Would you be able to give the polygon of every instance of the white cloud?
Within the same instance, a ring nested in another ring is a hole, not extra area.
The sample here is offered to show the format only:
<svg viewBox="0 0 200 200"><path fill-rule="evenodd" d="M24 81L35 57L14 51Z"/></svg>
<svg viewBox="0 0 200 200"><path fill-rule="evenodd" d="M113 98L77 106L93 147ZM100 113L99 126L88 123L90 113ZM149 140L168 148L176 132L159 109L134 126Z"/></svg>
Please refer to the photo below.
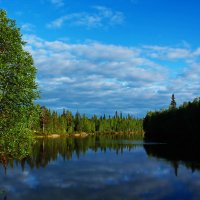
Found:
<svg viewBox="0 0 200 200"><path fill-rule="evenodd" d="M176 48L164 46L144 46L144 49L146 49L148 54L150 57L155 58L167 60L185 59L191 58L193 56L191 50L187 48Z"/></svg>
<svg viewBox="0 0 200 200"><path fill-rule="evenodd" d="M130 47L104 44L96 42L91 42L75 44L59 41L47 41L32 35L26 35L25 39L29 44L26 48L32 53L35 63L38 68L38 80L42 96L46 101L46 105L50 107L66 107L75 112L78 104L80 111L89 113L94 112L98 113L105 112L110 115L116 110L133 113L139 115L144 115L146 111L162 108L169 105L171 93L175 93L178 102L188 100L196 96L200 91L200 67L199 63L195 61L198 57L195 55L196 50L192 51L186 48L180 49L169 47L162 48L158 46L153 48L141 47ZM178 70L162 66L159 61L160 59L175 63L181 58L187 67ZM53 104L50 100L56 98L56 100ZM154 53L156 58L152 58L151 53ZM162 56L159 54L163 50ZM174 72L174 76L170 75Z"/></svg>
<svg viewBox="0 0 200 200"><path fill-rule="evenodd" d="M200 48L198 48L199 49L196 49L195 53L194 51L194 56L200 56Z"/></svg>
<svg viewBox="0 0 200 200"><path fill-rule="evenodd" d="M103 19L105 18L106 19L110 19L110 23L114 25L117 24L122 24L124 20L124 14L122 12L116 11L115 12L108 8L101 6L94 6L95 9L99 12L99 16Z"/></svg>
<svg viewBox="0 0 200 200"><path fill-rule="evenodd" d="M58 7L64 6L64 4L63 0L50 0L52 1L50 2Z"/></svg>
<svg viewBox="0 0 200 200"><path fill-rule="evenodd" d="M91 28L104 27L122 24L124 20L124 16L122 12L114 11L108 8L100 6L95 6L94 8L93 6L93 11L89 13L90 12L86 12L74 13L68 14L60 17L51 22L46 26L49 28L59 28L63 26L64 24L69 23L70 25L79 26L84 26L88 28Z"/></svg>
<svg viewBox="0 0 200 200"><path fill-rule="evenodd" d="M35 30L35 25L29 23L25 23L23 24L22 24L21 28L23 31L30 32L34 32Z"/></svg>

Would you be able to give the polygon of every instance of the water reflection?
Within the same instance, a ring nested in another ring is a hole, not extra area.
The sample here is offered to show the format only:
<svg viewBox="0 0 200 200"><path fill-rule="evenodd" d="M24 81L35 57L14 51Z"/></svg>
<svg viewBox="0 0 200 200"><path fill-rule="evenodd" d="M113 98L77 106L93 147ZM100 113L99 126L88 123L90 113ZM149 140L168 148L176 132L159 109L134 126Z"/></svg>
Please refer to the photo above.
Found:
<svg viewBox="0 0 200 200"><path fill-rule="evenodd" d="M189 151L187 157L183 152L187 149L186 147L161 145L157 144L145 144L140 141L134 141L133 138L120 136L91 136L93 137L79 138L41 139L33 147L32 155L22 160L10 160L7 166L7 175L5 175L3 170L0 170L0 186L6 193L0 193L0 199L15 200L27 199L31 200L42 199L54 200L56 199L63 200L67 199L78 200L80 199L85 200L112 199L116 200L149 199L200 199L200 193L199 188L200 186L199 159L197 158L198 148L192 152L196 155L190 158Z"/></svg>
<svg viewBox="0 0 200 200"><path fill-rule="evenodd" d="M145 149L148 156L152 157L152 156L157 158L159 159L163 159L167 161L173 166L175 174L178 175L178 171L179 165L184 165L193 172L196 170L200 170L200 146L199 144L189 143L187 144L161 144L147 145L149 144L144 145L144 149Z"/></svg>
<svg viewBox="0 0 200 200"><path fill-rule="evenodd" d="M29 155L31 155L32 151L33 144L35 143L34 137L27 135L29 136L22 136L18 137L14 135L16 134L1 134L0 137L0 164L3 166L5 175L7 172L7 167L9 166L13 166L14 159L15 160L21 161L21 160ZM0 189L0 194L2 193Z"/></svg>
<svg viewBox="0 0 200 200"><path fill-rule="evenodd" d="M94 136L82 138L73 138L75 137L68 138L46 139L39 139L35 145L33 149L32 155L20 161L23 170L26 163L32 168L36 168L45 167L51 162L57 160L59 156L64 160L71 160L73 157L80 158L81 155L86 155L87 151L102 152L106 153L108 151L112 151L117 154L123 154L123 151L128 150L135 149L139 144L133 142L131 143L127 141L133 141L133 136L127 136L119 135L117 136L113 135L108 136ZM11 165L14 163L10 163Z"/></svg>

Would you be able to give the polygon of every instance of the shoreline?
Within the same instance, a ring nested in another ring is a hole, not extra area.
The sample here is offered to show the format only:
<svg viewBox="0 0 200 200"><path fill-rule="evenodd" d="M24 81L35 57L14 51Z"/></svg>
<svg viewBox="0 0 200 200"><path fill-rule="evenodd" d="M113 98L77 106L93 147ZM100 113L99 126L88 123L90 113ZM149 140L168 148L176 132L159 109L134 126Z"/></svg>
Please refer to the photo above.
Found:
<svg viewBox="0 0 200 200"><path fill-rule="evenodd" d="M55 138L70 137L86 137L90 135L94 135L93 134L89 134L84 132L80 133L68 134L56 134L42 135L35 135L35 138Z"/></svg>
<svg viewBox="0 0 200 200"><path fill-rule="evenodd" d="M41 135L43 134L39 135L35 135L35 138L55 138L70 137L78 137L83 138L94 135L126 135L139 136L144 137L144 133L135 133L131 132L127 133L119 132L103 133L89 133L81 132L81 133L65 134L57 134Z"/></svg>

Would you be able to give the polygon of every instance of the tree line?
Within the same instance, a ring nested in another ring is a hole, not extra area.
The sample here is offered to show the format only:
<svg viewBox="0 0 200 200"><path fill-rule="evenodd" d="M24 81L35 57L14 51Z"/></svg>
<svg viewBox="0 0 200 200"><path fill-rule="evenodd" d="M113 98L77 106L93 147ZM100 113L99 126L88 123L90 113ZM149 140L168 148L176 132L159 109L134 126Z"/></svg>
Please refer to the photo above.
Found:
<svg viewBox="0 0 200 200"><path fill-rule="evenodd" d="M144 119L143 126L145 133L145 139L147 140L175 142L180 141L199 141L200 137L200 125L199 121L200 117L200 100L199 98L195 98L192 102L185 102L177 108L174 95L172 95L172 99L169 108L165 110L152 112L148 112L145 118Z"/></svg>
<svg viewBox="0 0 200 200"><path fill-rule="evenodd" d="M86 116L85 114L81 115L78 111L73 115L71 111L67 110L63 110L63 111L60 115L55 111L50 111L52 110L45 108L47 107L42 107L38 106L38 120L32 128L36 133L48 135L53 133L56 134L69 134L85 132L86 133L117 133L115 132L122 133L126 133L143 134L143 120L132 117L129 113L127 116L123 116L123 114L116 111L113 116L105 116L107 115L100 116L94 115L91 117Z"/></svg>

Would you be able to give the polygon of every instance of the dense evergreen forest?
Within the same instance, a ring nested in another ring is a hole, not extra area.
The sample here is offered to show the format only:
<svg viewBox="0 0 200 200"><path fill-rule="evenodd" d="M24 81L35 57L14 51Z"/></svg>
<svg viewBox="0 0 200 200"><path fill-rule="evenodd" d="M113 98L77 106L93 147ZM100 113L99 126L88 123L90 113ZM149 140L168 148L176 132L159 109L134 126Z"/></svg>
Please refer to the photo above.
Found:
<svg viewBox="0 0 200 200"><path fill-rule="evenodd" d="M147 113L146 117L144 119L143 126L145 133L145 139L147 140L158 141L167 142L165 141L172 142L176 142L180 141L181 142L185 141L186 142L191 141L191 140L196 142L200 140L200 104L200 99L196 98L191 102L186 102L181 105L180 105L177 109L174 95L172 95L172 98L171 103L168 109L160 111L152 112Z"/></svg>
<svg viewBox="0 0 200 200"><path fill-rule="evenodd" d="M130 115L124 116L116 111L114 116L108 116L104 115L99 117L96 115L94 115L90 118L83 114L82 116L78 111L74 115L68 110L63 110L62 114L58 114L57 112L49 110L45 107L38 106L38 114L39 112L38 120L32 128L36 133L41 134L45 134L45 135L54 133L55 134L69 134L85 132L86 133L124 133L131 133L143 135L143 120L134 118Z"/></svg>

